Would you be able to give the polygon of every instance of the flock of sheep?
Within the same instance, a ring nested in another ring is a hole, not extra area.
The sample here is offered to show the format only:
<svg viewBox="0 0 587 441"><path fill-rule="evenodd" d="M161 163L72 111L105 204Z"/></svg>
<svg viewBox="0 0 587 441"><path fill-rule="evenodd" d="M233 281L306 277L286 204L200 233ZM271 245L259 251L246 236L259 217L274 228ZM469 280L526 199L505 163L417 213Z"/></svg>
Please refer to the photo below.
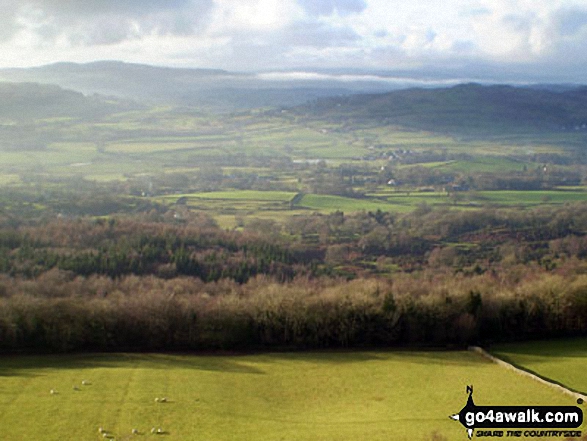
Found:
<svg viewBox="0 0 587 441"><path fill-rule="evenodd" d="M108 440L115 441L115 436L110 432L102 427L98 427L98 432L103 438ZM160 427L152 427L149 433L156 435L163 435L167 433ZM155 402L160 403L168 403L168 397L164 397L160 398L155 398ZM140 435L139 429L133 428L131 432L132 435ZM92 385L88 380L83 380L81 384L84 386ZM51 395L55 395L59 392L55 389L51 389L50 392ZM73 389L75 391L81 391L80 387L74 384Z"/></svg>
<svg viewBox="0 0 587 441"><path fill-rule="evenodd" d="M103 438L111 440L114 440L114 435L109 432L105 429L101 427L98 430L99 434L101 434ZM163 429L159 427L160 428L153 427L150 432L153 434L158 435L162 435L166 433ZM134 428L131 430L132 435L139 435L141 434L138 429Z"/></svg>

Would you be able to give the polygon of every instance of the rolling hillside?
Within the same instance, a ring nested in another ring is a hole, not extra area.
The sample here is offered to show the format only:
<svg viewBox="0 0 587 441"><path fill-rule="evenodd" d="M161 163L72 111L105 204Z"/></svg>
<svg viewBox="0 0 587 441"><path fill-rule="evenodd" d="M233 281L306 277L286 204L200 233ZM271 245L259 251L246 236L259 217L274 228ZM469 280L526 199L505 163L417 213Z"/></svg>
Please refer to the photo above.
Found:
<svg viewBox="0 0 587 441"><path fill-rule="evenodd" d="M317 100L312 104L297 108L298 113L311 115L330 120L352 120L360 122L374 122L442 132L470 134L485 134L535 132L579 132L587 130L587 88L574 88L570 90L556 91L543 89L506 86L484 86L477 84L463 84L451 88L439 89L410 89L382 94L358 95Z"/></svg>
<svg viewBox="0 0 587 441"><path fill-rule="evenodd" d="M54 85L44 85L33 83L0 83L0 118L6 121L19 122L38 119L51 118L68 118L83 119L92 118L139 107L136 103L97 96L86 96L81 93L70 90L66 90Z"/></svg>

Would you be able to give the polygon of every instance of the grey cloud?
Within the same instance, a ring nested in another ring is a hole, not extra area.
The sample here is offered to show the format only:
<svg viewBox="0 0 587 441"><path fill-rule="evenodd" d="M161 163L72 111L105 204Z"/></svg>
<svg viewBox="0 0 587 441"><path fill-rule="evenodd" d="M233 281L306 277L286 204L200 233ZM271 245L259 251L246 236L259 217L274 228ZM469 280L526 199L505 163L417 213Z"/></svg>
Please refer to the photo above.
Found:
<svg viewBox="0 0 587 441"><path fill-rule="evenodd" d="M502 22L508 26L511 29L517 32L523 32L527 31L531 28L533 21L535 17L531 14L522 15L520 14L510 14L502 17Z"/></svg>
<svg viewBox="0 0 587 441"><path fill-rule="evenodd" d="M566 9L560 10L553 16L556 30L559 35L567 37L575 35L581 31L587 24L587 9L572 8L574 9Z"/></svg>
<svg viewBox="0 0 587 441"><path fill-rule="evenodd" d="M47 41L64 36L73 44L93 45L100 44L114 44L129 39L139 38L144 35L155 34L164 35L168 34L187 35L196 33L203 24L214 5L213 0L167 0L163 1L153 0L25 0L12 7L12 22L16 24L16 19L21 12L29 11L29 20L37 19L39 23L35 27L35 31ZM0 6L0 13L5 11Z"/></svg>
<svg viewBox="0 0 587 441"><path fill-rule="evenodd" d="M228 61L220 66L230 69L235 69L235 63L237 63L236 69L242 69L242 65L248 69L290 67L296 67L302 65L321 64L328 62L319 53L321 49L327 48L340 49L355 47L361 37L349 27L333 26L318 20L309 20L296 22L282 30L270 32L259 31L255 32L247 31L232 36L230 47L230 56L221 60L216 59L213 64L217 67L220 61ZM355 60L349 60L347 53L344 59L352 64Z"/></svg>
<svg viewBox="0 0 587 441"><path fill-rule="evenodd" d="M98 19L96 19L90 24L86 25L83 29L77 30L72 30L69 34L69 39L73 44L84 45L104 45L115 44L128 39L136 38L141 35L133 28L131 23L125 19L119 19L115 17L109 17L103 16Z"/></svg>
<svg viewBox="0 0 587 441"><path fill-rule="evenodd" d="M331 15L336 11L341 15L347 15L362 12L367 6L366 0L298 0L298 3L305 9L307 13L314 17Z"/></svg>
<svg viewBox="0 0 587 441"><path fill-rule="evenodd" d="M16 0L3 0L0 4L0 41L6 41L11 39L19 29L20 27L17 23L17 13L20 3Z"/></svg>
<svg viewBox="0 0 587 441"><path fill-rule="evenodd" d="M477 48L476 44L473 42L469 40L458 40L453 43L451 47L452 52L456 54L466 54L473 53Z"/></svg>
<svg viewBox="0 0 587 441"><path fill-rule="evenodd" d="M426 41L427 43L431 43L436 39L437 35L438 34L434 31L430 29L426 32Z"/></svg>
<svg viewBox="0 0 587 441"><path fill-rule="evenodd" d="M167 0L163 1L157 0L26 0L22 3L27 3L32 6L38 8L51 15L78 16L105 15L121 14L134 17L143 16L153 13L172 10L178 11L187 9L194 3L190 0Z"/></svg>
<svg viewBox="0 0 587 441"><path fill-rule="evenodd" d="M295 23L282 32L281 39L283 43L292 46L321 47L337 47L344 46L357 41L361 38L351 27L337 27L329 25L319 21L305 21Z"/></svg>

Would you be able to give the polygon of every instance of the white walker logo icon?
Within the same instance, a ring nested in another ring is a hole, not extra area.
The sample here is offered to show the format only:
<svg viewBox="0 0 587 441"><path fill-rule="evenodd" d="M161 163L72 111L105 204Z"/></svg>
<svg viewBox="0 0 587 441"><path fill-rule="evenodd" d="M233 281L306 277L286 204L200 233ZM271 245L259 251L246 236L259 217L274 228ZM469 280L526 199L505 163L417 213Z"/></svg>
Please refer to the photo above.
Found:
<svg viewBox="0 0 587 441"><path fill-rule="evenodd" d="M583 421L583 411L576 406L476 406L473 399L473 386L467 386L468 399L467 403L459 413L450 416L452 420L459 421L466 429L470 440L473 436L475 429L525 429L529 428L552 429L568 429L580 427ZM548 431L549 436L569 436L567 432Z"/></svg>

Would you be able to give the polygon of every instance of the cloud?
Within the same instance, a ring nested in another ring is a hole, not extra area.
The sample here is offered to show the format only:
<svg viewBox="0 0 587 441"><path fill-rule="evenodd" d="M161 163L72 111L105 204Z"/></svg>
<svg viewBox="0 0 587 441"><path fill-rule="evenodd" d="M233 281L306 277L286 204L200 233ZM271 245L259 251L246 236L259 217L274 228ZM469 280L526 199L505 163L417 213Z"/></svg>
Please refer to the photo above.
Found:
<svg viewBox="0 0 587 441"><path fill-rule="evenodd" d="M457 40L452 43L451 47L451 51L455 54L469 54L473 53L478 49L475 43L469 40Z"/></svg>
<svg viewBox="0 0 587 441"><path fill-rule="evenodd" d="M580 77L587 62L587 8L582 0L446 0L442 2L390 0L0 0L0 51L3 65L35 65L64 60L84 62L104 58L146 63L245 70L308 67L345 67L387 69L409 69L420 66L465 66L482 65L507 68L512 72L551 72L554 77L572 72Z"/></svg>
<svg viewBox="0 0 587 441"><path fill-rule="evenodd" d="M167 0L163 1L155 0L24 0L23 3L52 15L69 16L92 16L105 14L110 15L123 15L129 17L136 17L143 16L162 11L177 10L184 10L195 4L190 0Z"/></svg>
<svg viewBox="0 0 587 441"><path fill-rule="evenodd" d="M223 44L223 59L216 58L216 68L222 63L221 67L231 70L249 70L273 68L283 68L302 65L317 65L328 62L332 59L340 61L340 57L348 59L347 55L340 55L359 44L361 37L351 27L334 25L316 20L300 20L293 22L278 30L269 30L261 28L244 30L232 35L228 41ZM208 54L199 54L199 58Z"/></svg>
<svg viewBox="0 0 587 441"><path fill-rule="evenodd" d="M566 8L557 11L553 17L553 24L558 34L565 37L574 36L584 29L587 24L587 9L583 8Z"/></svg>
<svg viewBox="0 0 587 441"><path fill-rule="evenodd" d="M153 0L24 0L17 3L13 2L7 7L0 9L6 19L12 26L10 32L12 37L19 31L27 31L42 38L44 44L62 39L74 45L91 45L114 44L152 34L163 35L187 35L195 33L213 7L213 0L168 0L164 2Z"/></svg>
<svg viewBox="0 0 587 441"><path fill-rule="evenodd" d="M11 0L4 0L0 5L0 41L4 41L9 40L15 35L19 28L16 19L19 2Z"/></svg>
<svg viewBox="0 0 587 441"><path fill-rule="evenodd" d="M346 26L335 26L319 21L306 21L295 23L282 31L281 38L281 43L288 46L334 47L340 47L349 45L359 41L361 37L350 27Z"/></svg>
<svg viewBox="0 0 587 441"><path fill-rule="evenodd" d="M315 17L332 15L336 12L342 16L359 13L366 9L367 5L366 0L298 0L298 2L305 10L309 15Z"/></svg>
<svg viewBox="0 0 587 441"><path fill-rule="evenodd" d="M492 13L491 9L490 9L486 7L475 7L471 8L468 8L461 11L460 15L463 17L467 17L484 16L491 15Z"/></svg>

